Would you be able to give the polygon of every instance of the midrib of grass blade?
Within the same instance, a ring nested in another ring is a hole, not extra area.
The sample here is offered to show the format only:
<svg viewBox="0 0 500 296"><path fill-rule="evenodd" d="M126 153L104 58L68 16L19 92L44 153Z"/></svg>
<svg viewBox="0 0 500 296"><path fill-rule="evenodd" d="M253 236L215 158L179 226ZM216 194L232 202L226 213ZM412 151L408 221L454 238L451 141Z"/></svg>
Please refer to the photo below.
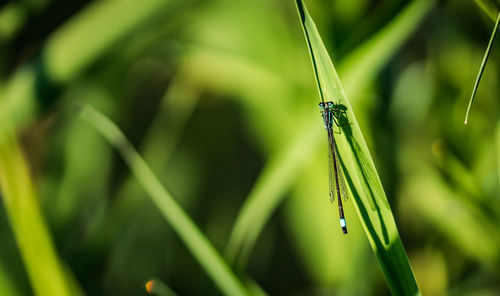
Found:
<svg viewBox="0 0 500 296"><path fill-rule="evenodd" d="M353 201L366 233L382 269L391 292L395 295L419 295L420 293L403 246L390 208L377 172L349 102L344 92L342 85L314 23L307 10L302 0L296 0L297 8L309 47L312 60L316 63L317 71L315 71L319 83L318 87L327 100L332 100L346 107L346 121L350 124L341 126L342 134L335 136L341 161L348 185L353 197Z"/></svg>
<svg viewBox="0 0 500 296"><path fill-rule="evenodd" d="M234 275L226 263L208 240L175 200L172 196L162 185L158 179L144 161L117 126L101 113L95 109L89 106L84 106L80 117L98 131L110 144L116 148L123 158L138 181L151 198L153 202L166 220L176 232L186 245L189 250L224 294L229 295L247 295L248 293L236 275Z"/></svg>
<svg viewBox="0 0 500 296"><path fill-rule="evenodd" d="M262 229L277 206L283 201L284 195L291 185L310 155L314 154L323 139L323 129L318 128L318 113L311 113L311 117L304 133L297 134L296 138L272 156L256 182L239 213L232 231L226 250L226 255L229 261L237 264L240 268L244 266ZM413 1L390 23L372 38L362 45L346 58L347 62L340 65L349 80L347 84L347 91L356 95L367 86L370 80L401 45L424 17L432 5L434 1ZM363 72L363 77L357 84L360 68ZM300 155L297 151L301 151Z"/></svg>
<svg viewBox="0 0 500 296"><path fill-rule="evenodd" d="M33 289L36 295L58 296L69 295L77 295L82 294L68 271L59 260L47 226L45 222L27 165L19 145L13 128L3 112L0 116L0 125L3 129L0 133L0 183L4 205L24 264Z"/></svg>
<svg viewBox="0 0 500 296"><path fill-rule="evenodd" d="M467 125L468 121L468 119L471 107L474 101L477 90L488 59L488 57L489 57L494 40L497 33L498 27L500 23L500 12L499 10L496 20L494 28L492 33L486 50L479 70L474 86L472 92L468 107L467 108L464 124Z"/></svg>

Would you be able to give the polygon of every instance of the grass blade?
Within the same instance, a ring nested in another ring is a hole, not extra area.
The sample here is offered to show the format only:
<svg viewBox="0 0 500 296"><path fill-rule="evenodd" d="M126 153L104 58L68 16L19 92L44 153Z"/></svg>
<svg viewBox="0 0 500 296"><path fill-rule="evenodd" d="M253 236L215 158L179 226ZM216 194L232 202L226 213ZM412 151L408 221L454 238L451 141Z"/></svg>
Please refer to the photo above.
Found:
<svg viewBox="0 0 500 296"><path fill-rule="evenodd" d="M469 113L473 102L483 73L489 56L491 51L492 45L494 41L500 21L500 10L499 12L496 21L494 29L492 33L485 53L478 73L473 89L469 103L466 113L464 124L467 125L468 121Z"/></svg>
<svg viewBox="0 0 500 296"><path fill-rule="evenodd" d="M262 229L275 209L283 200L284 194L290 187L303 166L323 142L323 130L318 128L318 114L314 113L305 127L306 132L296 135L295 140L285 146L271 157L245 202L235 222L226 251L226 256L230 262L236 262L240 268L245 264ZM348 78L347 89L349 93L355 95L370 83L371 79L402 44L430 9L432 1L417 1L412 3L386 27L349 55L342 67Z"/></svg>
<svg viewBox="0 0 500 296"><path fill-rule="evenodd" d="M181 79L175 79L164 95L159 111L152 123L144 138L140 152L144 160L149 163L152 170L161 179L162 177L161 172L165 172L166 167L180 140L183 129L195 108L198 101L197 90L180 82L183 81L184 77L178 77ZM109 228L116 227L118 217L122 217L127 220L128 215L141 203L146 196L141 194L142 190L141 186L135 180L134 176L130 175L118 190L117 198L110 206L109 212L106 216L105 221L99 231L99 233L114 233ZM167 126L167 133L164 132Z"/></svg>
<svg viewBox="0 0 500 296"><path fill-rule="evenodd" d="M7 117L2 114L0 118L2 129L0 136L0 184L2 192L2 198L24 264L33 289L36 295L77 295L81 294L78 287L59 260L47 226L45 222L26 162L17 141L14 131Z"/></svg>
<svg viewBox="0 0 500 296"><path fill-rule="evenodd" d="M310 157L310 151L314 150L314 146L319 142L321 134L317 124L316 117L314 120L298 138L284 149L269 160L259 179L248 196L237 218L230 237L226 250L226 256L231 263L236 263L237 266L241 268L245 265L256 241L262 229L274 210L282 200L286 190L290 187L293 181L298 174L301 167Z"/></svg>
<svg viewBox="0 0 500 296"><path fill-rule="evenodd" d="M498 9L496 5L493 1L477 0L475 0L475 2L487 15L494 23L498 12Z"/></svg>
<svg viewBox="0 0 500 296"><path fill-rule="evenodd" d="M232 272L226 263L212 245L164 187L134 148L115 124L102 114L90 106L85 106L80 117L93 127L112 145L116 148L130 168L132 172L148 194L163 216L177 233L186 245L189 250L224 294L229 295L246 295L248 294L243 285L236 276Z"/></svg>
<svg viewBox="0 0 500 296"><path fill-rule="evenodd" d="M420 293L403 246L390 208L377 172L349 102L346 96L339 78L313 21L308 13L302 0L296 0L297 8L304 31L317 77L318 87L324 100L333 100L346 108L346 115L345 122L349 123L341 127L342 133L337 136L340 159L357 211L379 263L382 269L391 292L395 295L419 295Z"/></svg>

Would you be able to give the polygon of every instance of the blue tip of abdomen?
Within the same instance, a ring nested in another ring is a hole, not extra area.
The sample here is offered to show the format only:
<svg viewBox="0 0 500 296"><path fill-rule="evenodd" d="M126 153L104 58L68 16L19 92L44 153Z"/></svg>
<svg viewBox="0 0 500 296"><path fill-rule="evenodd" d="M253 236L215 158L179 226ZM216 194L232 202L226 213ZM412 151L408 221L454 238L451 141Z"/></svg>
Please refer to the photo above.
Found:
<svg viewBox="0 0 500 296"><path fill-rule="evenodd" d="M347 231L346 222L344 218L342 218L340 219L340 223L343 233L346 234L347 234Z"/></svg>

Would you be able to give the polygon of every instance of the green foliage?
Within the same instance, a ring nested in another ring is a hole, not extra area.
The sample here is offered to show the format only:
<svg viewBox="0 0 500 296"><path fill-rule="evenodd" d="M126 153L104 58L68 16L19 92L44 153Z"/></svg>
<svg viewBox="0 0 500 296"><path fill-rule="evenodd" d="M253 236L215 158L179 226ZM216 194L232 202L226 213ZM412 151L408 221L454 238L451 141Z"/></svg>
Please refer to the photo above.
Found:
<svg viewBox="0 0 500 296"><path fill-rule="evenodd" d="M16 72L6 83L3 98L0 102L0 109L9 110L15 127L24 125L31 120L35 112L46 98L43 93L37 88L40 81L49 84L44 86L49 89L59 87L76 78L78 74L93 63L101 56L122 40L141 23L153 16L166 6L167 1L157 0L147 1L147 3L138 3L136 1L124 0L109 2L95 2L55 32L47 42L41 57L36 63L27 64ZM87 42L88 37L92 35L92 42ZM109 25L109 20L113 20L113 26Z"/></svg>
<svg viewBox="0 0 500 296"><path fill-rule="evenodd" d="M2 156L0 167L21 168L29 177L2 178L0 220L0 294L36 294L41 284L32 275L36 261L25 258L26 247L21 242L3 184L18 188L32 188L52 250L48 252L36 234L28 239L45 253L39 255L48 275L58 277L61 291L73 282L69 269L87 295L141 295L147 278L159 279L181 295L219 294L222 286L255 295L275 294L340 295L385 295L390 292L366 235L364 221L376 223L369 235L380 242L379 258L388 252L377 214L373 216L371 205L380 207L382 221L391 227L394 216L419 288L423 295L497 295L499 273L500 165L498 59L493 45L469 119L474 123L465 129L462 124L467 85L477 76L476 65L484 53L482 39L491 33L489 19L496 20L498 0L476 0L489 18L482 21L473 1L415 1L323 0L306 2L323 40L314 46L328 48L356 119L348 114L351 124L337 135L345 171L350 177L352 198L344 205L350 231L347 237L340 232L336 205L329 204L325 136L317 104L319 99L294 1L128 1L29 1L11 1L0 8L0 111L11 119L12 128L0 124L0 134L9 136L24 153L20 162L14 153ZM152 180L137 179L100 134L75 115L75 102L93 105L121 128L149 168ZM173 223L158 206L142 187L144 182L170 194L198 231L189 248ZM323 50L323 74L337 81L330 67L330 57ZM238 266L236 276L218 254L226 247L227 261ZM394 252L391 259L407 262L404 252ZM393 212L389 216L378 175ZM372 186L380 196L364 199ZM25 227L29 236L40 226ZM353 130L362 129L363 139ZM388 239L398 237L388 230ZM362 206L367 212L358 218Z"/></svg>

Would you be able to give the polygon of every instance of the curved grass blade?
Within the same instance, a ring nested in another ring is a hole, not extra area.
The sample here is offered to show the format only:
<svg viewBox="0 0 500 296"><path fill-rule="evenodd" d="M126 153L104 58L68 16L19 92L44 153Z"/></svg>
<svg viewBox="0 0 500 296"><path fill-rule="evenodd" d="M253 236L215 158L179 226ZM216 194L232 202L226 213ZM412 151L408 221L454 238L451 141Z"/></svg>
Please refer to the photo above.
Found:
<svg viewBox="0 0 500 296"><path fill-rule="evenodd" d="M350 123L341 127L342 132L337 138L338 150L347 181L353 197L353 201L366 233L387 281L389 288L394 295L419 295L420 293L403 246L390 208L372 159L342 85L331 60L312 19L308 13L302 0L296 0L298 11L313 62L320 92L326 100L333 100L346 109L344 121ZM371 203L376 207L373 211Z"/></svg>
<svg viewBox="0 0 500 296"><path fill-rule="evenodd" d="M247 295L248 293L236 275L232 273L229 267L209 241L179 205L167 190L163 186L144 161L117 126L101 113L89 106L85 106L82 111L81 118L91 125L95 129L112 145L116 148L130 168L132 172L151 198L153 202L166 220L177 233L186 245L189 250L224 294L229 295Z"/></svg>
<svg viewBox="0 0 500 296"><path fill-rule="evenodd" d="M0 185L2 193L2 199L25 267L35 295L52 295L56 296L71 295L80 295L81 293L76 283L67 270L59 260L46 223L44 219L25 159L17 141L14 130L8 117L2 112L0 116L0 125L3 129L0 133Z"/></svg>
<svg viewBox="0 0 500 296"><path fill-rule="evenodd" d="M469 103L466 113L464 124L467 125L468 121L469 113L473 102L483 73L489 56L491 51L492 45L494 41L495 37L497 33L498 27L500 23L500 12L499 10L498 14L493 32L492 33L485 53L478 73L473 89Z"/></svg>
<svg viewBox="0 0 500 296"><path fill-rule="evenodd" d="M324 141L323 130L318 129L317 114L311 114L310 120L305 128L305 133L297 134L294 141L285 146L270 159L246 200L238 215L226 249L226 256L230 262L235 263L241 267L246 263L260 232L273 212L283 200L285 193L293 183L303 165L310 159L319 143ZM386 27L350 54L341 68L348 74L347 89L350 93L356 93L365 88L371 79L403 43L430 9L432 1L415 1L410 4ZM362 79L357 83L360 74L358 70L362 70Z"/></svg>

